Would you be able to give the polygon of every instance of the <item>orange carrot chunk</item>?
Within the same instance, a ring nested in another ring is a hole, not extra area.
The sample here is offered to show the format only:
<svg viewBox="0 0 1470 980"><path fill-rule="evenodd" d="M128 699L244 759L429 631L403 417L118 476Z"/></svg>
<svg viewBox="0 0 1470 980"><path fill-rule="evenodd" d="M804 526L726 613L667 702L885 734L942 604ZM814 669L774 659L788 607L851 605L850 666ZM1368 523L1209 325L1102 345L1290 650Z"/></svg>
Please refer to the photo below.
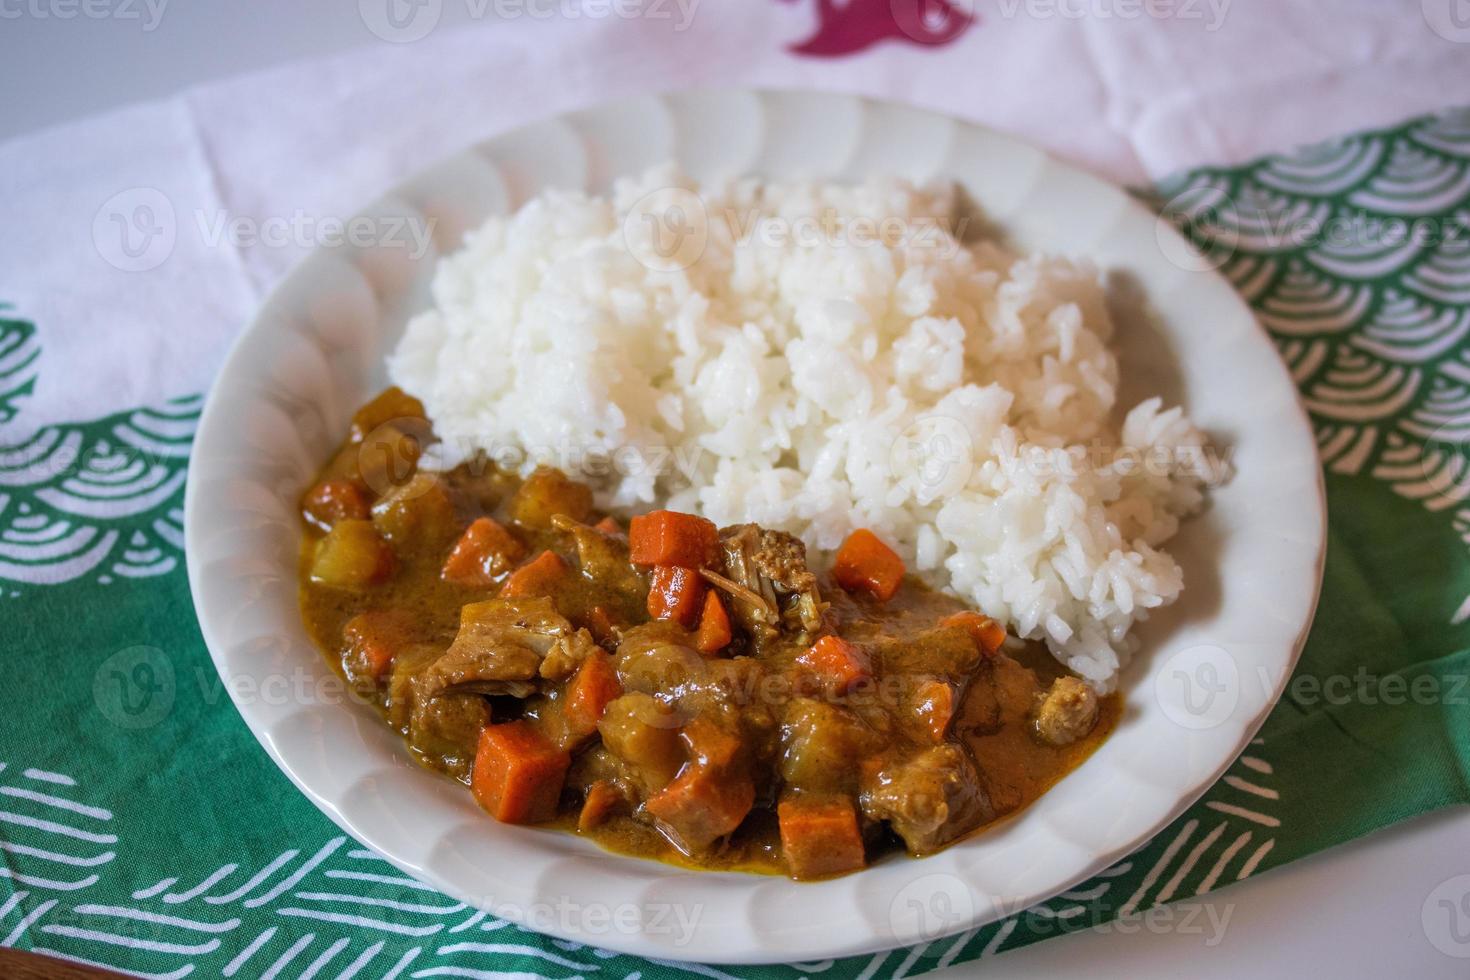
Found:
<svg viewBox="0 0 1470 980"><path fill-rule="evenodd" d="M313 487L303 500L303 510L308 520L325 529L329 529L340 520L349 519L366 520L370 515L370 507L366 494L356 482L349 480L327 480Z"/></svg>
<svg viewBox="0 0 1470 980"><path fill-rule="evenodd" d="M718 528L710 521L699 516L669 511L656 511L633 517L629 529L630 560L638 565L671 566L696 569L713 562L718 552L719 542Z"/></svg>
<svg viewBox="0 0 1470 980"><path fill-rule="evenodd" d="M754 804L756 790L750 777L735 778L723 770L691 764L685 766L674 780L645 803L645 810L658 820L666 836L687 855L702 851L719 838L731 833L739 826Z"/></svg>
<svg viewBox="0 0 1470 980"><path fill-rule="evenodd" d="M524 720L486 726L481 732L471 778L471 788L479 804L496 819L509 823L533 823L546 821L555 817L563 784L570 761L570 754L559 749Z"/></svg>
<svg viewBox="0 0 1470 980"><path fill-rule="evenodd" d="M647 611L652 618L674 620L686 629L693 628L699 616L705 591L704 579L691 568L668 565L659 565L654 568L647 601Z"/></svg>
<svg viewBox="0 0 1470 980"><path fill-rule="evenodd" d="M731 771L740 757L742 743L736 735L712 721L702 716L689 721L680 731L680 739L684 744L692 765L724 771Z"/></svg>
<svg viewBox="0 0 1470 980"><path fill-rule="evenodd" d="M865 864L864 845L852 801L845 797L794 797L780 801L777 810L780 838L787 863L793 877L803 879L841 874L861 869Z"/></svg>
<svg viewBox="0 0 1470 980"><path fill-rule="evenodd" d="M593 525L595 529L605 534L619 534L623 533L623 529L615 518L610 516L606 516Z"/></svg>
<svg viewBox="0 0 1470 980"><path fill-rule="evenodd" d="M849 536L835 556L833 574L840 585L849 592L864 591L881 601L887 601L897 592L906 570L901 558L869 529L858 529Z"/></svg>
<svg viewBox="0 0 1470 980"><path fill-rule="evenodd" d="M994 655L1001 649L1006 637L1006 629L994 619L972 611L962 611L940 619L938 625L942 627L957 627L965 629L979 648L987 655Z"/></svg>
<svg viewBox="0 0 1470 980"><path fill-rule="evenodd" d="M955 713L954 687L947 682L936 680L923 683L915 690L914 703L915 715L926 735L936 744L944 741Z"/></svg>
<svg viewBox="0 0 1470 980"><path fill-rule="evenodd" d="M566 563L554 552L546 550L531 561L512 572L503 585L500 592L500 597L511 598L544 596L549 594L568 569Z"/></svg>
<svg viewBox="0 0 1470 980"><path fill-rule="evenodd" d="M609 654L599 649L585 659L567 686L564 714L570 732L579 738L594 734L608 704L624 692Z"/></svg>
<svg viewBox="0 0 1470 980"><path fill-rule="evenodd" d="M614 810L625 802L622 793L608 780L599 780L590 785L578 818L578 830L585 833L604 823Z"/></svg>
<svg viewBox="0 0 1470 980"><path fill-rule="evenodd" d="M695 646L702 654L711 655L716 654L729 645L733 636L729 617L717 593L711 590L706 594L696 636Z"/></svg>
<svg viewBox="0 0 1470 980"><path fill-rule="evenodd" d="M832 635L822 637L811 647L797 658L798 662L824 679L834 693L844 694L860 683L872 678L871 663L866 653L842 638Z"/></svg>
<svg viewBox="0 0 1470 980"><path fill-rule="evenodd" d="M343 626L343 636L348 647L344 661L350 676L380 679L389 671L400 649L410 641L412 635L413 619L406 611L393 609L373 609L355 615Z"/></svg>
<svg viewBox="0 0 1470 980"><path fill-rule="evenodd" d="M509 530L491 518L481 517L473 522L465 531L453 548L440 574L444 581L468 587L491 587L498 577L508 571L525 553L525 547Z"/></svg>

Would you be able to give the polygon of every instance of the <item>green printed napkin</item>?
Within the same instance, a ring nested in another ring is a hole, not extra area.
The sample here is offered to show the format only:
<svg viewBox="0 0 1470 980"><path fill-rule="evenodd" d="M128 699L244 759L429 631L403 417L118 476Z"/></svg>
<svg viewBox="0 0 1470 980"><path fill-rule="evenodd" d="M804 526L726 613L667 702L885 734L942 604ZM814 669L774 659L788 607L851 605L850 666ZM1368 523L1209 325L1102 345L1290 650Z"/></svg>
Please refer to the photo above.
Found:
<svg viewBox="0 0 1470 980"><path fill-rule="evenodd" d="M1470 113L1458 111L1236 168L1199 170L1172 181L1154 196L1251 301L1293 372L1315 420L1330 502L1330 545L1321 607L1298 673L1257 739L1215 788L1146 847L1072 891L995 925L877 956L779 967L690 967L620 956L527 932L436 894L337 832L277 771L240 720L216 677L194 621L181 550L182 490L198 400L186 400L38 432L0 447L0 608L8 676L0 702L0 942L152 976L601 976L906 976L1092 927L1205 892L1440 806L1470 802L1470 503ZM19 431L47 326L15 310L0 321L0 431Z"/></svg>

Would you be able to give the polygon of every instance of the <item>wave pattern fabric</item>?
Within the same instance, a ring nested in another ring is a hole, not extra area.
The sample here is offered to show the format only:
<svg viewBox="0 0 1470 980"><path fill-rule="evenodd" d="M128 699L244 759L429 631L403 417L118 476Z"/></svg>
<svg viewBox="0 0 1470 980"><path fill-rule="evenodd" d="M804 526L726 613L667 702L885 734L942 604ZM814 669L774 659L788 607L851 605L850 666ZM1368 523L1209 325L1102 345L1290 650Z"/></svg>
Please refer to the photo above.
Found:
<svg viewBox="0 0 1470 980"><path fill-rule="evenodd" d="M154 977L679 977L904 977L1144 913L1199 917L1207 912L1168 906L1433 808L1470 801L1470 626L1465 625L1470 583L1470 342L1470 114L1459 111L1241 167L1184 173L1154 195L1251 301L1294 371L1315 421L1327 477L1331 531L1322 607L1298 672L1258 739L1204 798L1143 849L1053 900L980 929L869 957L772 967L705 967L646 961L546 938L440 896L341 835L272 766L238 718L212 667L193 620L177 530L196 398L49 429L0 447L0 556L11 681L0 699L0 942ZM22 415L46 328L11 310L0 323L0 421ZM1428 229L1402 241L1373 226L1414 219Z"/></svg>

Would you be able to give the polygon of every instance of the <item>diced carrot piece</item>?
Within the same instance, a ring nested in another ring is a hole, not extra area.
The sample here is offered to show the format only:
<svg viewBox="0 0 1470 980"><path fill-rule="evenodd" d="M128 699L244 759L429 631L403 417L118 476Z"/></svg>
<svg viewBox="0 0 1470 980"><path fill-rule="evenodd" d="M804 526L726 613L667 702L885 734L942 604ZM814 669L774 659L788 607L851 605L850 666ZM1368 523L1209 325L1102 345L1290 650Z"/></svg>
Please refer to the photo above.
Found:
<svg viewBox="0 0 1470 980"><path fill-rule="evenodd" d="M370 505L364 491L356 482L349 480L328 480L318 484L309 491L303 500L303 511L310 521L328 530L340 520L348 519L367 520L370 515Z"/></svg>
<svg viewBox="0 0 1470 980"><path fill-rule="evenodd" d="M611 516L605 516L594 525L595 529L606 534L620 534L624 531L616 519Z"/></svg>
<svg viewBox="0 0 1470 980"><path fill-rule="evenodd" d="M638 565L669 566L697 569L713 562L718 552L719 542L718 529L712 521L694 515L662 510L632 517L629 533L630 560Z"/></svg>
<svg viewBox="0 0 1470 980"><path fill-rule="evenodd" d="M362 612L350 619L343 627L343 636L347 643L347 653L344 659L350 674L380 679L389 671L400 649L410 641L413 622L412 617L404 611L393 609L376 609Z"/></svg>
<svg viewBox="0 0 1470 980"><path fill-rule="evenodd" d="M915 692L914 714L927 734L935 744L944 741L955 712L955 703L954 688L947 682L935 680L922 683Z"/></svg>
<svg viewBox="0 0 1470 980"><path fill-rule="evenodd" d="M696 648L702 653L708 655L716 654L730 644L733 636L729 617L717 593L711 589L706 595L696 635Z"/></svg>
<svg viewBox="0 0 1470 980"><path fill-rule="evenodd" d="M689 854L703 850L716 840L734 831L749 812L755 801L755 786L749 777L736 778L724 771L696 765L686 765L675 779L646 802L645 809L660 822L676 845Z"/></svg>
<svg viewBox="0 0 1470 980"><path fill-rule="evenodd" d="M901 584L905 571L905 566L900 556L885 544L869 529L858 529L849 536L835 556L833 575L846 591L865 591L882 602L891 599Z"/></svg>
<svg viewBox="0 0 1470 980"><path fill-rule="evenodd" d="M661 565L654 568L647 601L648 614L653 618L674 620L687 629L692 628L699 616L705 591L704 579L691 568L667 565Z"/></svg>
<svg viewBox="0 0 1470 980"><path fill-rule="evenodd" d="M525 546L505 527L489 517L480 517L468 527L455 545L443 566L441 576L446 582L469 587L489 587L517 561L525 555Z"/></svg>
<svg viewBox="0 0 1470 980"><path fill-rule="evenodd" d="M608 780L597 780L588 790L578 818L578 830L585 833L604 823L614 810L625 802L622 793Z"/></svg>
<svg viewBox="0 0 1470 980"><path fill-rule="evenodd" d="M778 804L777 811L782 848L792 877L802 879L837 875L861 869L865 864L865 852L861 833L852 801L845 797L802 797L787 798Z"/></svg>
<svg viewBox="0 0 1470 980"><path fill-rule="evenodd" d="M942 627L958 627L966 630L980 649L987 655L994 655L1000 650L1006 638L1006 631L1003 625L991 618L972 611L962 611L940 619L938 625Z"/></svg>
<svg viewBox="0 0 1470 980"><path fill-rule="evenodd" d="M694 765L728 772L738 760L743 745L738 736L704 717L696 717L682 727L680 737L688 751L690 762Z"/></svg>
<svg viewBox="0 0 1470 980"><path fill-rule="evenodd" d="M595 732L607 705L623 693L622 686L608 653L598 649L586 658L568 684L564 712L569 729L576 737L585 737Z"/></svg>
<svg viewBox="0 0 1470 980"><path fill-rule="evenodd" d="M605 608L599 605L592 608L587 615L587 627L598 644L605 644L616 638L615 626L610 615Z"/></svg>
<svg viewBox="0 0 1470 980"><path fill-rule="evenodd" d="M560 795L570 760L569 753L559 749L524 720L486 726L481 733L471 778L472 791L480 805L499 821L510 823L534 823L549 820L556 816Z"/></svg>
<svg viewBox="0 0 1470 980"><path fill-rule="evenodd" d="M839 694L846 693L858 684L872 677L871 661L864 651L834 634L821 637L812 647L798 657L797 661L825 679L833 690Z"/></svg>
<svg viewBox="0 0 1470 980"><path fill-rule="evenodd" d="M500 591L500 596L506 598L544 596L549 594L557 583L568 570L566 563L554 552L546 550L531 561L517 569L507 578Z"/></svg>
<svg viewBox="0 0 1470 980"><path fill-rule="evenodd" d="M860 785L869 785L877 781L886 764L885 758L881 754L863 757L857 764L858 781Z"/></svg>

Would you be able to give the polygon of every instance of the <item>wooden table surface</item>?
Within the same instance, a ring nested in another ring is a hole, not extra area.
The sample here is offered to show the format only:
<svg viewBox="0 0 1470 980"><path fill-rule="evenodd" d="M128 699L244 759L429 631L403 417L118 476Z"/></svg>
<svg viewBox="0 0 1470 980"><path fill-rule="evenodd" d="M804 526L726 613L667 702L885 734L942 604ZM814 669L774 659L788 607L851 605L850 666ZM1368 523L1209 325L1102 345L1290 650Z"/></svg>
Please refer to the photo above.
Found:
<svg viewBox="0 0 1470 980"><path fill-rule="evenodd" d="M64 960L13 949L0 948L0 976L8 980L124 980L125 975Z"/></svg>

